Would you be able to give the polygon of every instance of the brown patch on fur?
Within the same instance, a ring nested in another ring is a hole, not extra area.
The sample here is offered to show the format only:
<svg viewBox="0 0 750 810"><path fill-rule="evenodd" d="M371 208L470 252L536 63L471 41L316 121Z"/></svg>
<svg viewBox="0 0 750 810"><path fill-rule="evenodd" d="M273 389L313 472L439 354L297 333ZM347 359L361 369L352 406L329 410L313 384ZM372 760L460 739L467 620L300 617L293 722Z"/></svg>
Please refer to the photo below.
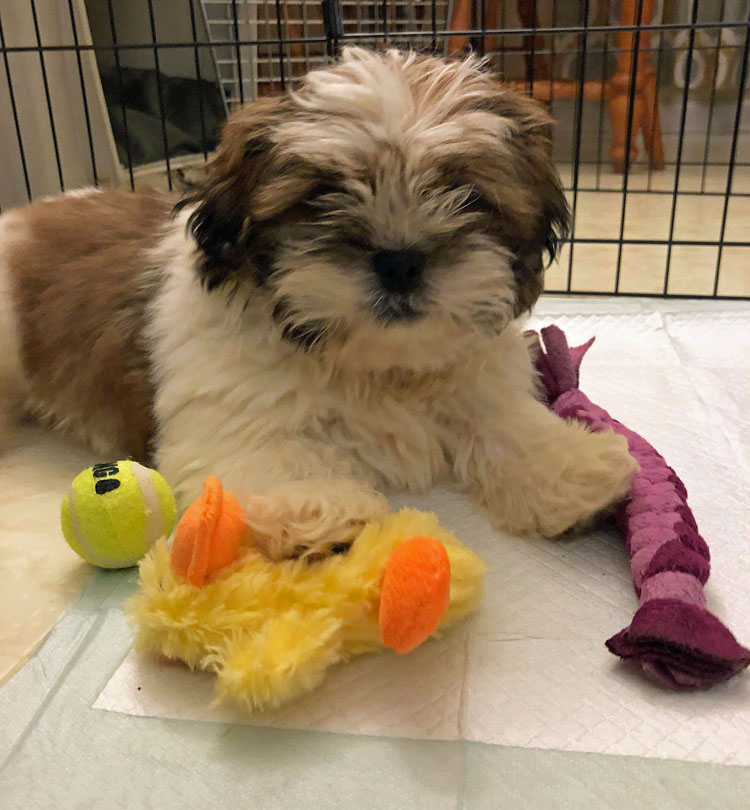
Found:
<svg viewBox="0 0 750 810"><path fill-rule="evenodd" d="M18 213L23 236L6 251L16 308L22 362L34 409L92 442L103 453L105 446L122 451L141 461L147 458L154 427L152 410L153 394L148 354L143 339L145 311L160 279L155 267L149 264L147 251L156 245L175 201L170 196L151 191L135 193L111 190L79 196L65 196L32 204Z"/></svg>
<svg viewBox="0 0 750 810"><path fill-rule="evenodd" d="M262 98L236 111L226 122L216 154L207 167L202 179L198 180L178 204L178 209L190 204L198 204L189 221L189 226L203 254L198 270L209 290L221 285L237 267L252 267L264 247L259 241L259 224L274 220L311 191L318 180L315 169L296 160L293 168L289 166L290 160L273 154L273 145L270 138L273 128L290 109L288 98Z"/></svg>

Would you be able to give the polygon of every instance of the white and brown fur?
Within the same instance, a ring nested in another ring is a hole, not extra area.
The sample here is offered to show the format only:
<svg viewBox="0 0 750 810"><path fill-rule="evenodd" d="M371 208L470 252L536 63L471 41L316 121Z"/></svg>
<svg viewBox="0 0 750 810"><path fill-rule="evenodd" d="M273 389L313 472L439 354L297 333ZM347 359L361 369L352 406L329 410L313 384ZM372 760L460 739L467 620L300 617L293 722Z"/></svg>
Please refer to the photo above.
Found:
<svg viewBox="0 0 750 810"><path fill-rule="evenodd" d="M578 525L624 495L634 468L623 439L560 421L535 399L535 376L517 320L541 292L543 263L567 228L568 208L549 154L550 120L535 103L506 89L473 60L452 62L411 54L348 49L337 65L309 74L293 94L248 105L229 118L216 156L202 179L179 203L164 194L90 190L36 203L0 218L0 383L5 404L25 402L38 414L83 436L102 453L121 452L152 460L172 484L183 507L199 493L205 474L219 475L227 487L244 496L258 536L272 557L313 555L343 548L365 521L384 515L388 489L423 491L440 482L453 481L489 510L498 526L511 532L552 536ZM413 250L424 264L412 285L394 292L372 269L380 251Z"/></svg>

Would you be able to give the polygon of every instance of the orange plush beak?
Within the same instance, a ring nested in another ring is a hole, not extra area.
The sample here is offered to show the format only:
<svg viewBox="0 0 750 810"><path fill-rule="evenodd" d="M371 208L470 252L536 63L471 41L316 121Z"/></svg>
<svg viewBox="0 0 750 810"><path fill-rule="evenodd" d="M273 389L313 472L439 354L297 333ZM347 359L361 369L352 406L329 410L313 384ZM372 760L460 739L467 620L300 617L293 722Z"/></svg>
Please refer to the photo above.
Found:
<svg viewBox="0 0 750 810"><path fill-rule="evenodd" d="M449 604L450 596L450 562L444 545L436 539L428 537L418 537L405 541L394 549L386 564L379 610L379 625L383 644L401 654L410 652L430 636L436 629Z"/></svg>
<svg viewBox="0 0 750 810"><path fill-rule="evenodd" d="M209 476L205 480L203 493L187 510L178 524L172 544L170 557L171 567L191 585L199 587L213 574L237 559L243 536L248 529L244 511L232 493L224 490L218 478Z"/></svg>

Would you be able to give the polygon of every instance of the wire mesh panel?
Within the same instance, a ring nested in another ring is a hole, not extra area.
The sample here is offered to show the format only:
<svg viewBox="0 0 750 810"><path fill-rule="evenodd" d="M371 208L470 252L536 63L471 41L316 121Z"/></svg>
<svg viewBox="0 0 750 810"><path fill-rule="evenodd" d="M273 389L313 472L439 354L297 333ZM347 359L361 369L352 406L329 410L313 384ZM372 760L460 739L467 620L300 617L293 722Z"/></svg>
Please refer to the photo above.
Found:
<svg viewBox="0 0 750 810"><path fill-rule="evenodd" d="M414 47L457 59L470 50L486 55L491 65L510 85L546 104L557 121L552 149L573 211L573 227L560 261L547 272L547 289L567 293L750 297L750 123L747 82L750 41L750 0L322 0L59 0L0 0L0 145L4 168L0 204L5 209L30 199L88 183L171 186L176 171L201 163L214 150L223 119L236 105L287 89L308 70L324 64L347 42L373 47Z"/></svg>

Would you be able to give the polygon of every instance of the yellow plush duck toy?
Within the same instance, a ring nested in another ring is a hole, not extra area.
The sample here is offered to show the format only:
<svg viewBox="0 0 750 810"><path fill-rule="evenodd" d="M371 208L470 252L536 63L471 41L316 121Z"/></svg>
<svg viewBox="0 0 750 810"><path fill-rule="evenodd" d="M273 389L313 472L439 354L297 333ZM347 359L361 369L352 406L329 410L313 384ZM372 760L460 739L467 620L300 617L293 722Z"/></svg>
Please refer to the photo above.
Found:
<svg viewBox="0 0 750 810"><path fill-rule="evenodd" d="M140 564L140 589L125 608L137 630L137 645L142 651L182 661L190 667L217 673L217 700L234 699L252 710L276 706L318 686L329 666L360 654L389 647L400 653L408 653L437 630L459 621L479 605L485 568L481 560L440 525L433 514L406 509L389 517L382 525L368 524L346 553L309 563L303 560L271 561L254 546L241 506L216 478L207 478L202 496L188 509L179 524L170 549L165 538L159 539Z"/></svg>

